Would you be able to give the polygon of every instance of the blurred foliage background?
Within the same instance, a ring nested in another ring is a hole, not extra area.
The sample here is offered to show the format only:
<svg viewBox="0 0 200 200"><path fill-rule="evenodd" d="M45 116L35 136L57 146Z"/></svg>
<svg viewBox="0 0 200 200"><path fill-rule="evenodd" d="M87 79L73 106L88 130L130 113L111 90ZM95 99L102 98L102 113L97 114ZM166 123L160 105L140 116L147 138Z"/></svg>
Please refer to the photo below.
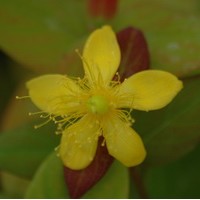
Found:
<svg viewBox="0 0 200 200"><path fill-rule="evenodd" d="M81 61L75 52L77 48L81 50L85 40L91 31L105 24L110 24L116 32L129 26L135 27L142 30L147 40L151 57L151 68L160 69L172 72L184 81L184 89L169 106L161 110L147 113L133 112L136 122L133 127L142 135L148 154L146 161L134 171L130 179L127 169L116 162L111 167L105 177L86 194L83 198L138 198L142 197L153 198L200 198L200 170L199 147L200 136L200 0L119 0L116 15L109 19L102 16L93 17L88 10L89 1L85 0L0 0L0 143L0 198L69 198L68 193L64 182L62 165L59 159L55 156L54 149L59 143L59 136L54 134L55 127L52 123L35 130L32 126L42 121L27 114L37 110L28 99L16 100L15 95L22 96L28 95L24 83L31 78L45 73L60 73L75 76L82 76Z"/></svg>

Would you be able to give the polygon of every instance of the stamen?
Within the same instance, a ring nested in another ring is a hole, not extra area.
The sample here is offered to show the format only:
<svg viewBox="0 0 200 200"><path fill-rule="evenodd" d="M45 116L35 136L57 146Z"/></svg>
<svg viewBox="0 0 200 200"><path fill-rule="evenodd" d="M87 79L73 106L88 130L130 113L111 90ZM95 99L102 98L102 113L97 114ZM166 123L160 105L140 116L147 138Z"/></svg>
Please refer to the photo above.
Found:
<svg viewBox="0 0 200 200"><path fill-rule="evenodd" d="M30 96L16 96L15 98L19 100L23 99L30 98Z"/></svg>
<svg viewBox="0 0 200 200"><path fill-rule="evenodd" d="M47 113L43 111L39 111L37 112L29 112L28 115L31 116L41 114Z"/></svg>
<svg viewBox="0 0 200 200"><path fill-rule="evenodd" d="M81 78L77 79L77 80L78 85L84 90L82 91L86 91L86 92L90 90L91 88L92 87L88 84L88 80L85 76L83 79L79 79Z"/></svg>
<svg viewBox="0 0 200 200"><path fill-rule="evenodd" d="M40 115L40 118L45 118L50 117L51 119L51 115L49 114L45 114L47 115Z"/></svg>
<svg viewBox="0 0 200 200"><path fill-rule="evenodd" d="M49 122L51 121L50 117L48 120L38 125L35 125L34 128L37 129L45 125Z"/></svg>
<svg viewBox="0 0 200 200"><path fill-rule="evenodd" d="M53 149L56 151L58 151L60 147L61 146L58 146Z"/></svg>
<svg viewBox="0 0 200 200"><path fill-rule="evenodd" d="M63 96L65 97L69 97L68 96L72 97L76 97L77 94L78 96L77 91L75 88L71 87L70 82L71 80L71 82L74 81L76 83L78 83L78 79L75 77L69 77L68 79L67 75L61 82L61 79L59 85L60 83L60 85L65 87L68 91L68 95Z"/></svg>
<svg viewBox="0 0 200 200"><path fill-rule="evenodd" d="M105 146L106 141L104 137L103 140L101 144L101 146Z"/></svg>
<svg viewBox="0 0 200 200"><path fill-rule="evenodd" d="M88 71L88 73L91 79L89 80L91 81L90 84L90 88L93 87L93 88L99 85L102 85L103 83L103 78L99 67L94 65L96 64L94 63L89 63L95 66L92 68L96 68L94 69L98 70L97 76L98 75L97 77L96 77L92 69L87 61L80 53L78 49L75 50L75 51L81 59L83 63L84 63L86 67L85 71ZM86 77L87 81L88 83L88 77Z"/></svg>
<svg viewBox="0 0 200 200"><path fill-rule="evenodd" d="M62 133L62 131L56 131L55 134L57 135L61 135Z"/></svg>
<svg viewBox="0 0 200 200"><path fill-rule="evenodd" d="M119 117L120 119L130 126L133 125L131 124L135 122L136 121L132 118L130 110L116 110L115 116Z"/></svg>

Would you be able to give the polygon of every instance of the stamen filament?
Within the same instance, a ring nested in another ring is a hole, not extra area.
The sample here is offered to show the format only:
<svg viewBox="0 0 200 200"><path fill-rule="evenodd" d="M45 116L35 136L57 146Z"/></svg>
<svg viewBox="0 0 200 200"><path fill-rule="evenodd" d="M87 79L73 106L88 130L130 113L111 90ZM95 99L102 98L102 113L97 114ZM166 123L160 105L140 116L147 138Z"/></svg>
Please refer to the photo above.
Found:
<svg viewBox="0 0 200 200"><path fill-rule="evenodd" d="M48 120L43 123L42 123L38 125L34 125L34 128L37 129L45 125L49 122L51 121L50 117Z"/></svg>
<svg viewBox="0 0 200 200"><path fill-rule="evenodd" d="M30 96L16 96L15 98L19 100L23 99L30 98Z"/></svg>

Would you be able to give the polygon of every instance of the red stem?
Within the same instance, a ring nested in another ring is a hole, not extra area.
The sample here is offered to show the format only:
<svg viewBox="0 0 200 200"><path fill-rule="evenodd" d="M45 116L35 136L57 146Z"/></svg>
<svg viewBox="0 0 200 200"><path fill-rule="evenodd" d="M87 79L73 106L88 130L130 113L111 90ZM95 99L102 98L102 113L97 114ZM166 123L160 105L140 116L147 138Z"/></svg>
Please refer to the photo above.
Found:
<svg viewBox="0 0 200 200"><path fill-rule="evenodd" d="M137 191L140 198L144 199L148 199L148 195L146 190L145 185L143 181L142 174L141 176L141 171L139 167L134 167L130 169L130 174L135 186Z"/></svg>

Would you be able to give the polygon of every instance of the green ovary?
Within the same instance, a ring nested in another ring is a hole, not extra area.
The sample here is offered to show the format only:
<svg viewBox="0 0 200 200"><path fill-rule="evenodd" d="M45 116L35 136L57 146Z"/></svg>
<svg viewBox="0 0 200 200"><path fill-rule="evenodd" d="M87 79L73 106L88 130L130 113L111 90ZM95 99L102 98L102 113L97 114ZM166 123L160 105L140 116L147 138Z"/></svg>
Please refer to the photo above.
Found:
<svg viewBox="0 0 200 200"><path fill-rule="evenodd" d="M87 102L87 106L89 111L94 114L100 114L100 115L104 114L108 111L109 107L109 103L107 99L103 96L99 95L95 95L91 97L90 97Z"/></svg>

